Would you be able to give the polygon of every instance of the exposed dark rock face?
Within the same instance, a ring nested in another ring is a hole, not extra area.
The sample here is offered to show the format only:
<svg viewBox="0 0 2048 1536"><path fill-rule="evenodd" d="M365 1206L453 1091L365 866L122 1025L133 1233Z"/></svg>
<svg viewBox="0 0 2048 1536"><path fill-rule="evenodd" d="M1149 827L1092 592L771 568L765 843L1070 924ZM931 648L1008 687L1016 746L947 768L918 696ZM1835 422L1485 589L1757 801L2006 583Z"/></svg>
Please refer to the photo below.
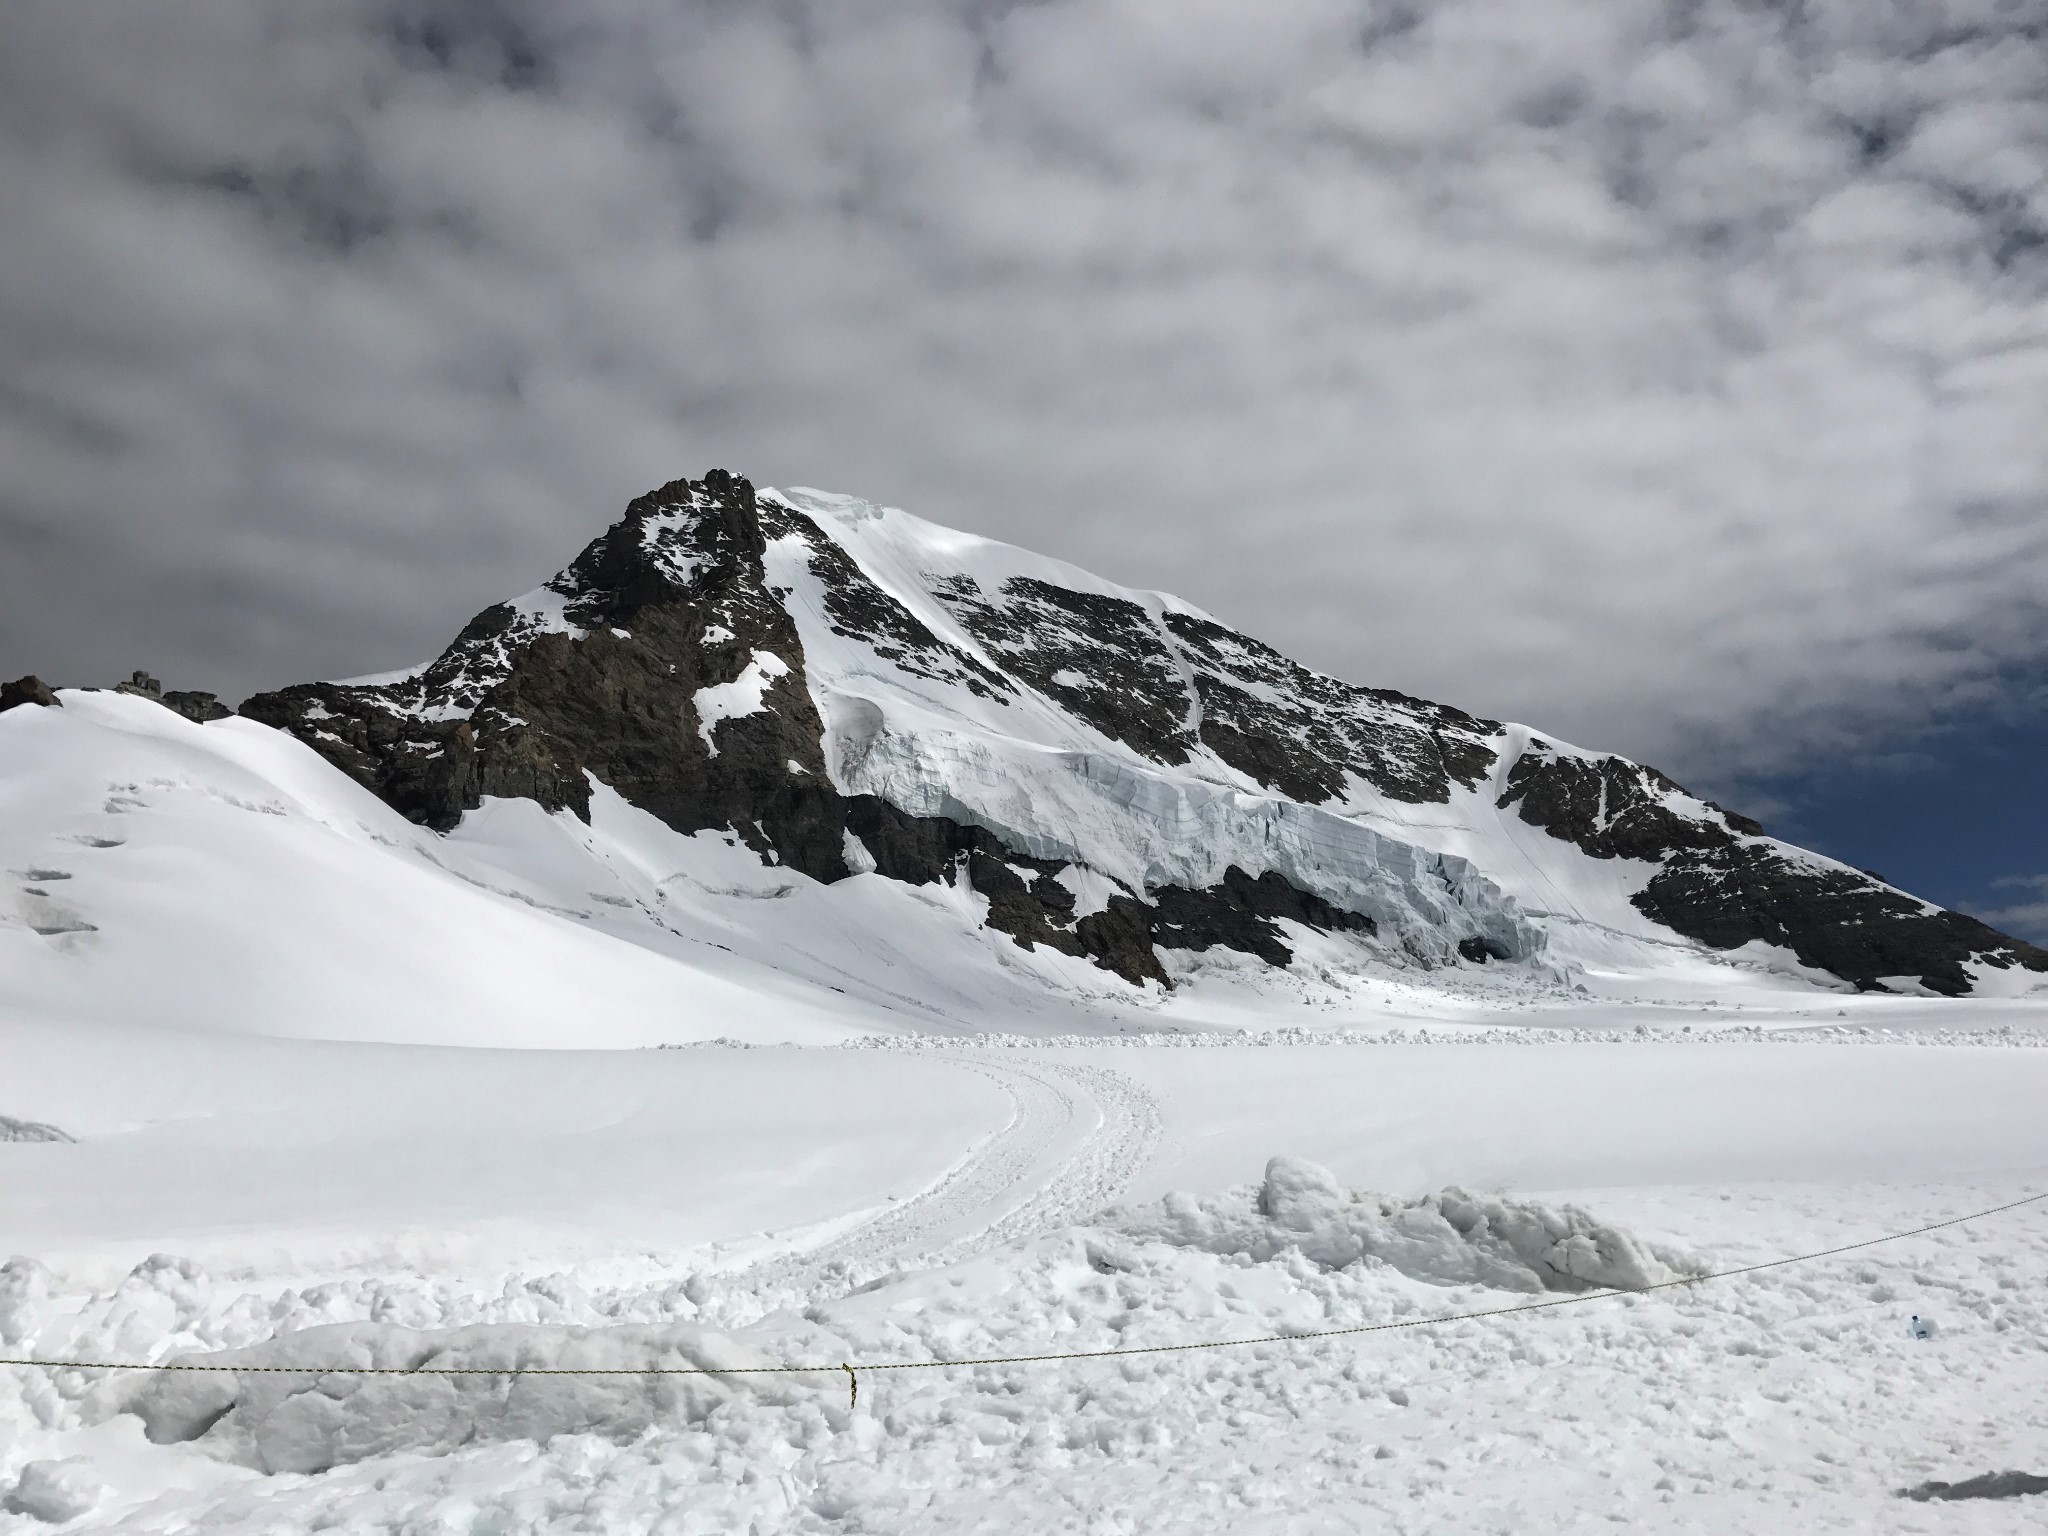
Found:
<svg viewBox="0 0 2048 1536"><path fill-rule="evenodd" d="M839 846L844 810L824 771L821 723L803 679L803 649L794 623L766 586L761 560L765 545L751 484L715 470L699 482L677 481L639 499L560 576L523 603L497 605L474 618L444 654L415 678L382 686L306 685L252 698L242 713L292 731L411 818L444 830L485 795L528 798L588 818L591 774L681 832L731 827L760 855L828 881L846 873Z"/></svg>
<svg viewBox="0 0 2048 1536"><path fill-rule="evenodd" d="M859 795L848 800L848 828L874 858L877 874L916 885L961 880L989 901L988 925L1012 936L1027 950L1041 943L1063 953L1082 956L1133 982L1167 981L1151 944L1147 907L1129 894L1111 895L1105 911L1075 919L1076 896L1056 878L1065 865L1014 853L989 831L947 818L907 814L875 796Z"/></svg>
<svg viewBox="0 0 2048 1536"><path fill-rule="evenodd" d="M32 674L0 685L0 712L24 705L40 705L46 707L61 707L61 702L53 690L38 677Z"/></svg>
<svg viewBox="0 0 2048 1536"><path fill-rule="evenodd" d="M210 692L193 690L172 690L164 692L159 703L197 724L230 717L234 712L219 700L218 696Z"/></svg>
<svg viewBox="0 0 2048 1536"><path fill-rule="evenodd" d="M1356 687L1303 668L1261 643L1197 615L1168 607L1158 617L1132 600L1015 576L991 594L970 578L950 577L933 583L935 594L1002 667L1093 728L1164 765L1182 765L1201 746L1261 785L1306 804L1339 797L1352 774L1394 799L1415 803L1447 801L1453 784L1476 785L1493 765L1495 724L1397 693Z"/></svg>
<svg viewBox="0 0 2048 1536"><path fill-rule="evenodd" d="M1031 577L1005 580L999 595L992 597L956 584L937 592L968 631L1011 672L1097 730L1169 766L1185 762L1194 743L1192 704L1177 661L1146 610L1128 599L1066 589Z"/></svg>
<svg viewBox="0 0 2048 1536"><path fill-rule="evenodd" d="M800 510L772 499L759 502L763 527L770 537L797 537L806 545L809 568L823 590L827 617L835 634L860 639L878 656L912 674L964 687L986 698L1014 696L1017 686L1006 676L938 636L902 603L867 578L844 550Z"/></svg>
<svg viewBox="0 0 2048 1536"><path fill-rule="evenodd" d="M1255 879L1234 865L1226 869L1222 885L1198 891L1169 886L1152 893L1157 910L1152 922L1153 942L1163 947L1201 951L1214 947L1230 948L1255 955L1278 967L1290 964L1294 954L1283 941L1276 919L1287 919L1318 930L1377 933L1372 918L1337 908L1316 896L1299 890L1277 872L1268 871Z"/></svg>
<svg viewBox="0 0 2048 1536"><path fill-rule="evenodd" d="M1470 788L1482 781L1494 762L1498 724L1394 692L1359 687L1310 671L1256 640L1195 615L1170 610L1164 619L1193 675L1200 706L1200 741L1231 766L1291 799L1313 804L1337 797L1352 774L1391 798L1410 803L1446 803L1454 783Z"/></svg>
<svg viewBox="0 0 2048 1536"><path fill-rule="evenodd" d="M1959 997L1972 989L1965 961L2048 972L2048 951L2002 935L1973 917L1932 907L1846 868L1788 856L1766 842L1678 854L1632 900L1647 916L1711 947L1730 950L1757 938L1792 950L1803 964L1831 973L1870 991L1885 977L1915 977L1932 992Z"/></svg>
<svg viewBox="0 0 2048 1536"><path fill-rule="evenodd" d="M240 714L296 735L347 774L410 819L440 831L452 829L464 810L480 804L474 732L467 721L437 722L418 720L373 690L330 684L305 684L255 696L241 704Z"/></svg>
<svg viewBox="0 0 2048 1536"><path fill-rule="evenodd" d="M146 671L138 669L133 672L128 680L114 685L115 692L148 698L153 701L161 702L163 694L162 684Z"/></svg>
<svg viewBox="0 0 2048 1536"><path fill-rule="evenodd" d="M1872 875L1796 853L1763 838L1760 824L1692 796L1660 771L1615 757L1582 757L1535 739L1508 771L1499 806L1516 808L1522 820L1603 859L1627 857L1663 866L1631 901L1640 912L1683 935L1724 951L1758 939L1791 950L1802 963L1867 989L1879 989L1881 978L1913 977L1933 992L1954 996L1972 990L1966 962L2048 971L2048 952L1997 933L1979 920L1931 906L1890 888Z"/></svg>
<svg viewBox="0 0 2048 1536"><path fill-rule="evenodd" d="M1497 805L1517 807L1521 820L1576 845L1595 858L1661 859L1675 851L1733 847L1738 835L1761 835L1759 824L1699 801L1708 814L1688 814L1688 792L1657 770L1616 757L1587 758L1559 753L1542 740L1534 740L1510 769Z"/></svg>
<svg viewBox="0 0 2048 1536"><path fill-rule="evenodd" d="M989 901L987 923L1030 949L1042 943L1062 953L1081 956L1134 982L1168 982L1155 950L1231 948L1285 967L1293 957L1275 920L1288 919L1322 931L1376 933L1372 918L1337 908L1270 871L1255 879L1232 865L1219 885L1198 891L1171 885L1154 889L1145 901L1127 892L1110 896L1103 911L1076 918L1076 895L1058 877L1066 865L1015 853L987 830L942 817L910 815L873 796L853 796L848 801L848 827L873 857L877 874L915 884L961 880Z"/></svg>
<svg viewBox="0 0 2048 1536"><path fill-rule="evenodd" d="M149 699L196 723L226 718L234 712L221 703L217 696L209 692L184 690L165 691L160 681L146 671L136 669L127 681L114 685L114 692Z"/></svg>

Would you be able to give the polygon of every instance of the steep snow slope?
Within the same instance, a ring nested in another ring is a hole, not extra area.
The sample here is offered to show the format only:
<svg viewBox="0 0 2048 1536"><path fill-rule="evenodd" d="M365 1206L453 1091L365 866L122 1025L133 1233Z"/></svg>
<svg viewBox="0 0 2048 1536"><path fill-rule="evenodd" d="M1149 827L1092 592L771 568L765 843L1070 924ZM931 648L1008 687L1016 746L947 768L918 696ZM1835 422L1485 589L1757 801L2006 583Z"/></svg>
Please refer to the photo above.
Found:
<svg viewBox="0 0 2048 1536"><path fill-rule="evenodd" d="M414 1041L472 1045L618 1046L712 1037L837 1040L884 1012L680 938L666 953L619 942L577 914L617 899L592 856L538 897L494 878L488 861L409 823L292 738L242 719L197 726L150 702L112 693L64 692L61 708L21 708L0 715L0 861L8 886L0 914L0 1004L34 1016L102 1019L307 1038Z"/></svg>
<svg viewBox="0 0 2048 1536"><path fill-rule="evenodd" d="M1468 720L1468 762L1492 748L1491 764L1470 784L1442 776L1443 804L1401 800L1358 772L1344 772L1337 794L1320 806L1289 800L1203 742L1203 690L1187 685L1178 761L1165 765L1088 721L1093 694L1116 687L1093 653L1100 633L1057 614L1055 635L978 625L983 636L1007 633L1007 654L990 655L959 616L990 613L984 594L1029 582L1120 614L1127 635L1157 649L1154 671L1185 685L1201 661L1172 632L1169 615L1186 630L1221 628L1205 614L1168 595L1117 588L1071 566L923 522L901 511L815 491L763 491L763 502L800 511L941 643L990 664L1030 657L1045 689L971 690L836 624L814 543L795 531L770 544L770 578L791 589L812 691L827 723L827 759L844 791L875 794L906 810L976 822L1035 857L1077 861L1131 890L1216 884L1232 864L1255 874L1274 868L1294 883L1379 918L1408 906L1422 917L1414 943L1432 961L1455 959L1441 939L1462 904L1512 956L1579 957L1531 918L1561 916L1665 943L1672 937L1627 904L1653 871L1645 861L1595 862L1548 835L1517 836L1517 820L1496 808L1500 779L1529 737L1519 726L1484 735ZM1399 700L1376 701L1377 724L1416 729ZM1284 708L1291 703L1272 682L1251 682L1261 703ZM1118 719L1120 700L1101 704L1106 723Z"/></svg>
<svg viewBox="0 0 2048 1536"><path fill-rule="evenodd" d="M985 827L1017 852L1070 867L1080 902L1168 887L1213 889L1233 866L1255 877L1270 871L1345 910L1363 914L1417 959L1449 964L1461 939L1482 938L1502 958L1531 958L1543 950L1543 937L1469 860L1383 835L1350 818L1277 796L1203 747L1181 748L1166 766L1111 733L1120 712L1095 696L1115 690L1117 668L1101 649L1102 617L1155 643L1166 614L1210 622L1175 598L1114 588L1076 569L847 498L767 491L762 504L812 515L768 544L767 576L782 589L803 640L808 681L826 724L826 760L842 793L874 795L903 811ZM851 628L837 554L856 564L869 589L892 601L930 638L913 649L877 643L878 630ZM1022 583L1065 596L1050 614L975 622L993 610L982 595ZM1119 659L1177 682L1189 673L1183 658L1165 648ZM1189 693L1187 715L1157 719L1166 740L1200 730L1202 706ZM980 686L1006 663L1037 686ZM981 666L948 674L929 662L949 651ZM810 530L823 530L837 550L822 546Z"/></svg>

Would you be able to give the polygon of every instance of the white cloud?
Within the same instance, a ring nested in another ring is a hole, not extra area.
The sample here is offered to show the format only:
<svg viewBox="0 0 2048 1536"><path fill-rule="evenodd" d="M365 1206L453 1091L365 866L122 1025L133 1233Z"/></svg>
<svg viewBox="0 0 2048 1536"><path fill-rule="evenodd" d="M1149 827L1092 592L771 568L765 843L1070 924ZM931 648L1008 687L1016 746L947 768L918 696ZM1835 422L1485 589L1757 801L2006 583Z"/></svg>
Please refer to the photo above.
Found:
<svg viewBox="0 0 2048 1536"><path fill-rule="evenodd" d="M1991 882L1992 889L2032 892L2032 898L1978 912L1982 919L1994 927L2039 944L2048 945L2048 875L2002 877Z"/></svg>
<svg viewBox="0 0 2048 1536"><path fill-rule="evenodd" d="M13 365L0 392L0 645L14 664L74 679L146 664L182 683L240 688L414 660L482 604L532 584L642 488L711 466L851 490L1186 595L1315 664L1715 776L1782 768L1995 690L1998 671L2048 650L2048 6L2038 3L1607 4L1177 3L515 6L263 0L116 10L17 0L0 29L0 341Z"/></svg>

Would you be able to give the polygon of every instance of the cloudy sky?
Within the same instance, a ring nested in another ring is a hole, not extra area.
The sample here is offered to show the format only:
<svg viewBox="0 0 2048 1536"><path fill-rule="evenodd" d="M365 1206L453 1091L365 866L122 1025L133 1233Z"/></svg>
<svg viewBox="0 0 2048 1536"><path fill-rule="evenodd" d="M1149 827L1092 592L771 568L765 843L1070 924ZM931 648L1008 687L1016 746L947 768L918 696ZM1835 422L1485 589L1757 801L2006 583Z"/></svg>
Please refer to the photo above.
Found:
<svg viewBox="0 0 2048 1536"><path fill-rule="evenodd" d="M1368 0L829 1L184 0L108 5L6 0L0 40L0 672L104 682L136 665L222 694L419 660L480 606L535 584L646 487L710 467L857 493L1183 595L1315 665L1645 757L1827 837L1884 829L1902 783L1968 801L1995 779L2022 809L2038 802L2038 755L1989 770L1957 740L2031 741L2048 647L2048 0ZM2048 871L2045 835L1983 828L1977 890ZM2048 887L2010 884L2003 900L2048 911Z"/></svg>

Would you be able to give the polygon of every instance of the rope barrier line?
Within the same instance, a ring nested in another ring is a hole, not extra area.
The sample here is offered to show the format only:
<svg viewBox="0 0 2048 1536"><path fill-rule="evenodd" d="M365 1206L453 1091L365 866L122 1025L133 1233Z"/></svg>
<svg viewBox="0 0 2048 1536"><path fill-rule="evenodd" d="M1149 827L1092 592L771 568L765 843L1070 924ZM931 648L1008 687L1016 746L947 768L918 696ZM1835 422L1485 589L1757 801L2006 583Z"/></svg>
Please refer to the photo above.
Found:
<svg viewBox="0 0 2048 1536"><path fill-rule="evenodd" d="M2048 1201L2047 1190L2014 1201L1907 1230L1830 1248L1636 1287L1613 1287L1512 1305L1344 1327L1232 1339L1106 1349L947 1359L826 1364L717 1367L506 1367L207 1364L182 1362L155 1364L59 1359L0 1359L0 1366L56 1370L149 1371L193 1373L470 1377L532 1376L537 1377L723 1376L762 1374L846 1374L852 1403L858 1404L858 1371L894 1371L1044 1363L1119 1358L1305 1342L1515 1316L1593 1302L1680 1289L1826 1259L1932 1233Z"/></svg>

